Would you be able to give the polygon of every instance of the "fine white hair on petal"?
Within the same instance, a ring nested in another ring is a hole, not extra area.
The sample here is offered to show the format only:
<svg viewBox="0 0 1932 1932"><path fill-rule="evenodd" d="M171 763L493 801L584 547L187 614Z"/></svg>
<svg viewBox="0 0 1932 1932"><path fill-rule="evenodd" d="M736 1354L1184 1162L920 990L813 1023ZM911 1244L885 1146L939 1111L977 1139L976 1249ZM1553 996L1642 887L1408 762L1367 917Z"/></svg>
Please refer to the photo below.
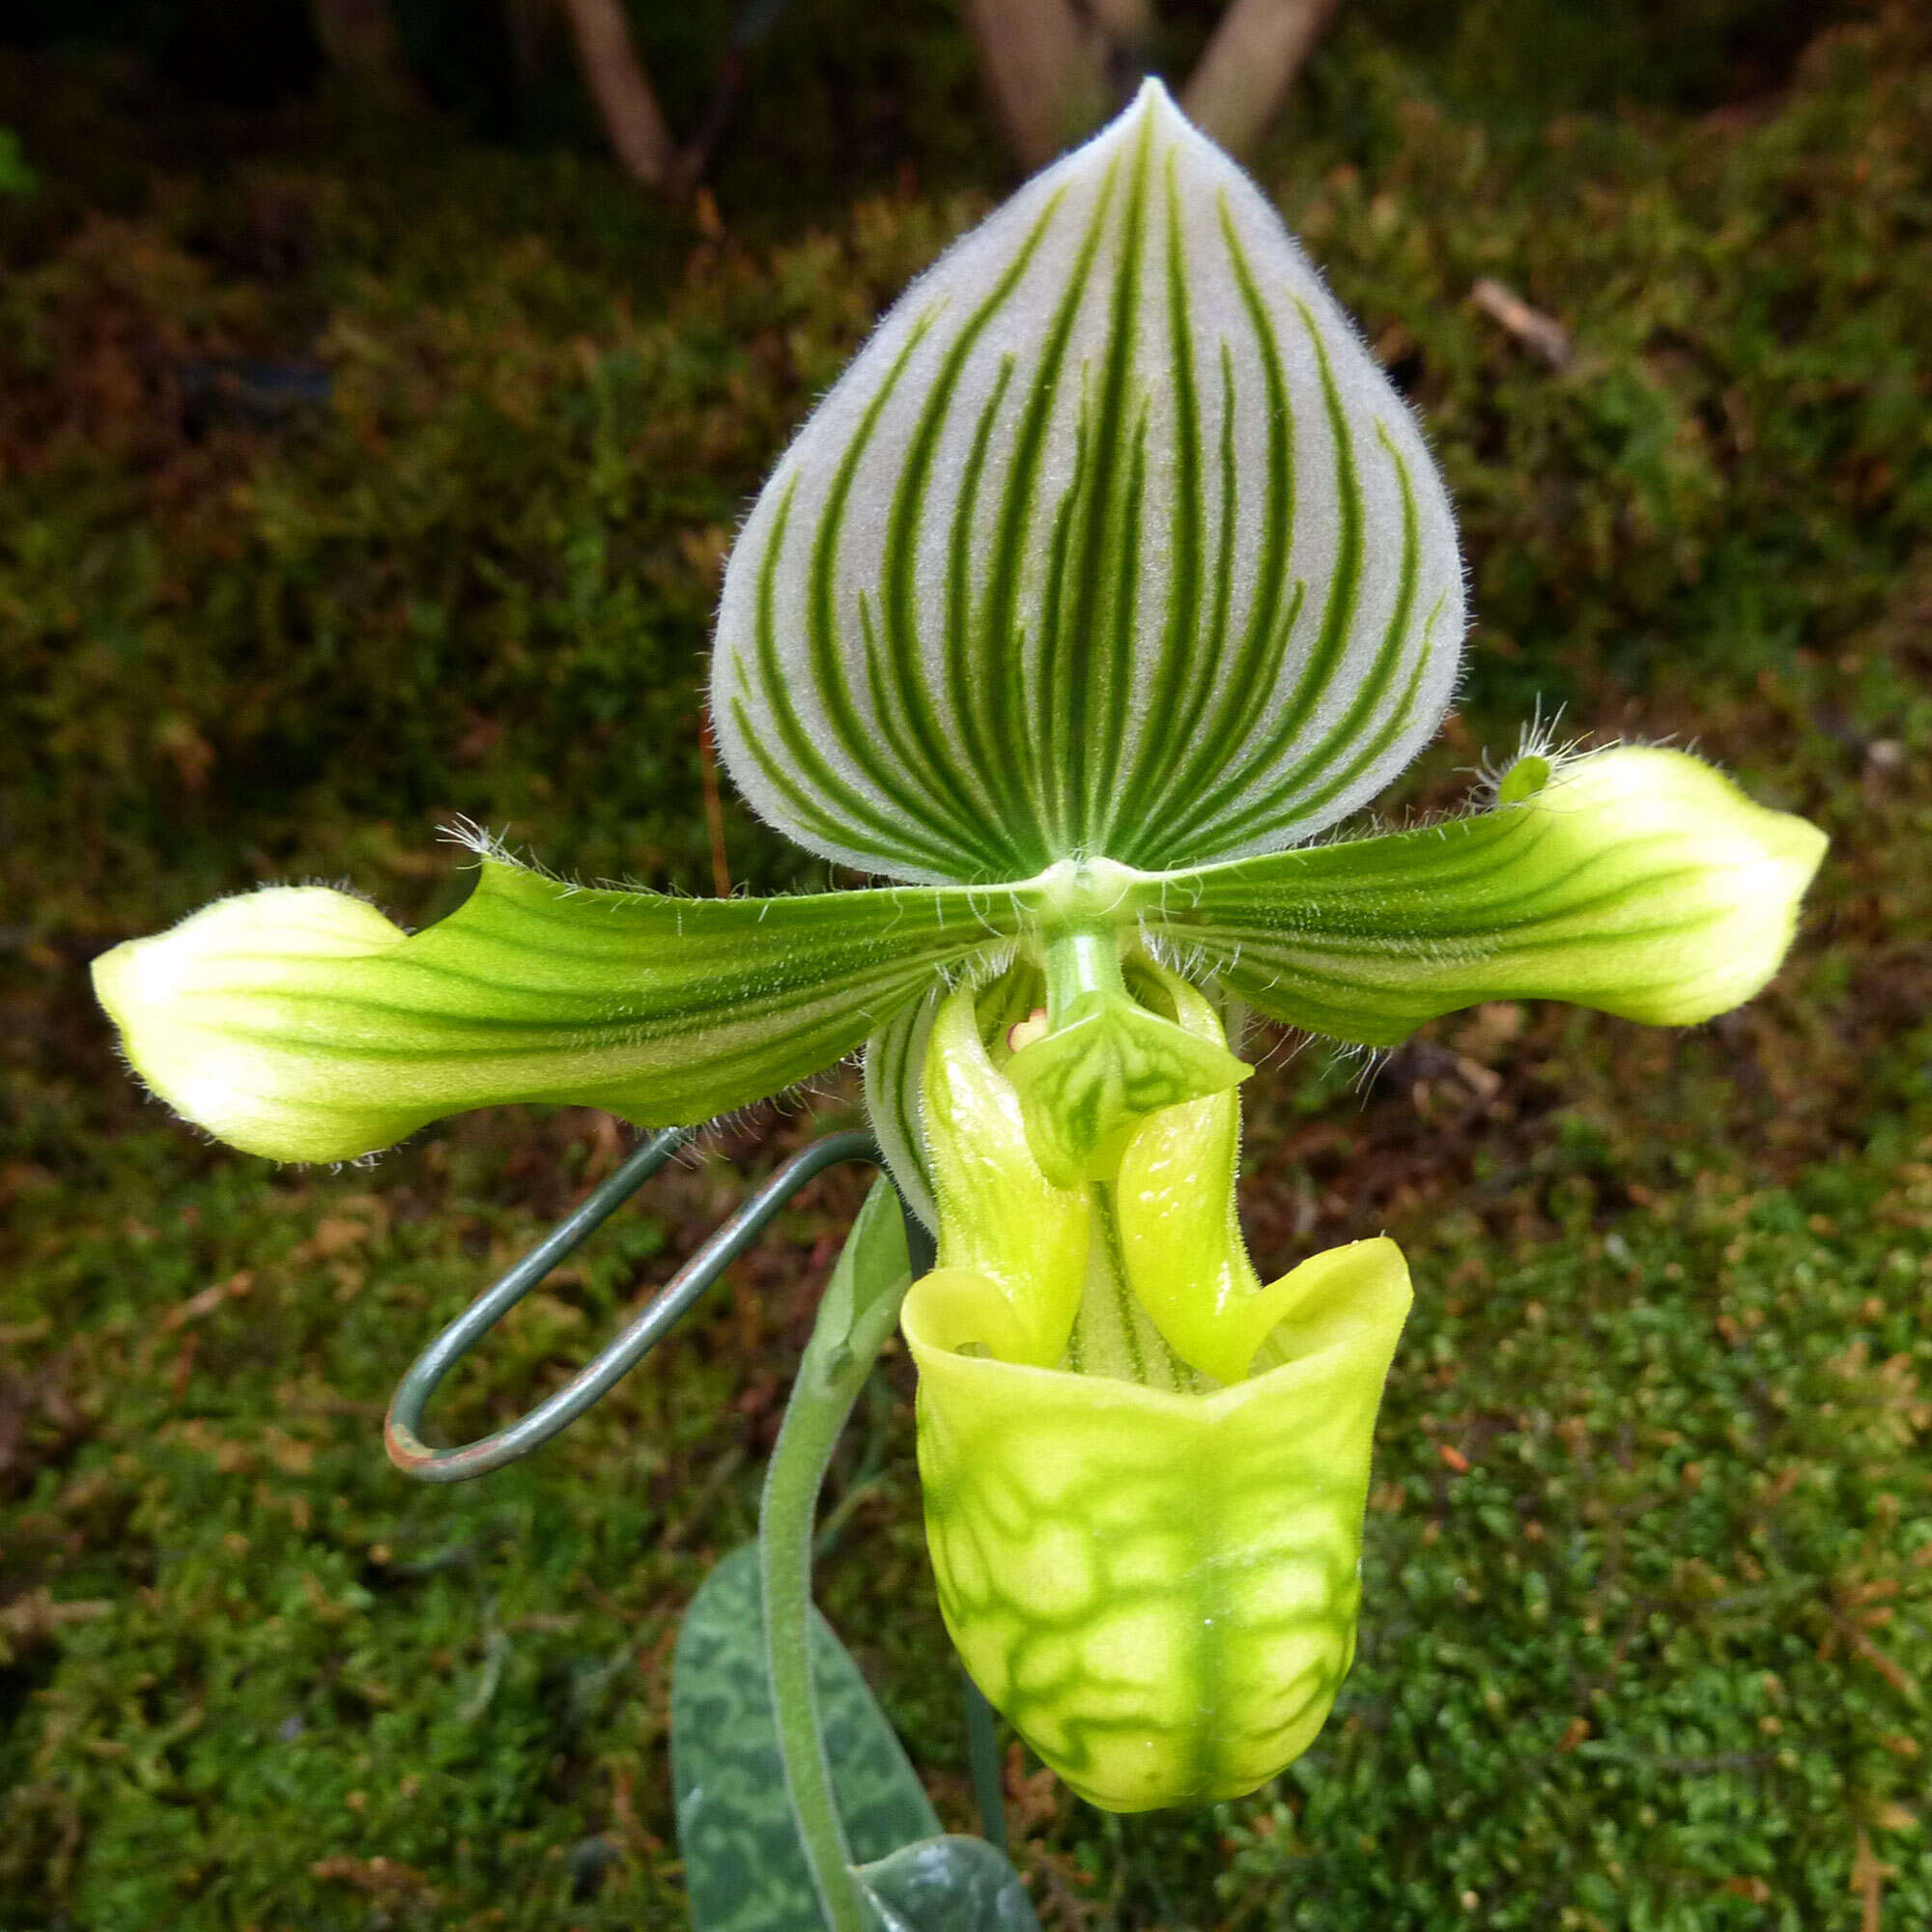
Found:
<svg viewBox="0 0 1932 1932"><path fill-rule="evenodd" d="M1078 854L1161 870L1299 843L1362 806L1427 742L1454 692L1464 621L1463 579L1448 498L1416 423L1261 191L1151 83L1110 128L1031 182L905 293L781 459L740 535L725 575L712 671L712 713L725 765L757 810L810 848L842 863L906 879L1013 880Z"/></svg>

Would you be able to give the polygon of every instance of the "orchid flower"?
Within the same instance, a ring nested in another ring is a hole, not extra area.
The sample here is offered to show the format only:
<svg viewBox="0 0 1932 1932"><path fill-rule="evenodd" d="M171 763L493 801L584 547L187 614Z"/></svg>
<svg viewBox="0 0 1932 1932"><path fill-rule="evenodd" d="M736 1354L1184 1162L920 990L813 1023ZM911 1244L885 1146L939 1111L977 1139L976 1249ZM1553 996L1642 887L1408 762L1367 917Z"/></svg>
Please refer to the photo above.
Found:
<svg viewBox="0 0 1932 1932"><path fill-rule="evenodd" d="M1233 1796L1267 1778L1314 1737L1352 1655L1370 1431L1410 1290L1400 1252L1380 1238L1317 1256L1264 1287L1246 1257L1234 1209L1243 1014L1378 1048L1480 1001L1557 998L1653 1024L1695 1024L1753 995L1779 964L1825 840L1688 755L1650 748L1521 755L1468 814L1396 834L1322 838L1385 786L1433 735L1453 695L1465 622L1451 505L1416 424L1261 192L1150 83L1119 120L1026 185L904 294L778 464L732 553L722 595L710 697L724 764L754 809L810 851L891 883L827 895L708 901L568 885L483 845L475 892L455 914L412 937L349 894L279 887L222 901L98 961L95 981L136 1070L190 1122L274 1159L341 1160L389 1146L440 1115L507 1101L580 1102L653 1126L697 1122L781 1091L864 1047L867 1106L900 1189L939 1236L939 1265L906 1299L930 1541L949 1627L981 1688L1079 1791L1115 1809Z"/></svg>

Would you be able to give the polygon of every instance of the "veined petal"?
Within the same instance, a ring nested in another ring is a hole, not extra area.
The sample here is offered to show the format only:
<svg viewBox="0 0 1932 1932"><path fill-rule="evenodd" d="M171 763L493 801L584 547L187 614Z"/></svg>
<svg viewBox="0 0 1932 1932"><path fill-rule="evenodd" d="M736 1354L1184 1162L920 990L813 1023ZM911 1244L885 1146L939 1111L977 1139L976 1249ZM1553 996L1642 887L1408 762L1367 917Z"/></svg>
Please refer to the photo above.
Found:
<svg viewBox="0 0 1932 1932"><path fill-rule="evenodd" d="M1280 1366L1211 1394L1185 1394L1001 1359L1012 1326L1011 1307L993 1283L968 1269L938 1270L913 1286L900 1320L919 1370L918 1448L929 1540L946 1625L979 1685L1054 1770L1092 1803L1122 1811L1232 1798L1252 1790L1308 1747L1324 1720L1353 1654L1360 1542L1373 1426L1391 1354L1411 1299L1406 1268L1392 1242L1376 1239L1317 1258L1320 1278L1284 1328Z"/></svg>
<svg viewBox="0 0 1932 1932"><path fill-rule="evenodd" d="M804 429L769 481L731 557L723 593L711 701L726 764L757 810L808 847L868 869L909 878L1023 879L1065 858L1102 855L1144 869L1192 865L1302 839L1369 799L1428 739L1449 698L1464 623L1461 571L1445 492L1410 416L1263 195L1150 81L1130 108L1093 141L1040 175L911 287Z"/></svg>
<svg viewBox="0 0 1932 1932"><path fill-rule="evenodd" d="M1229 990L1270 1018L1354 1042L1392 1044L1433 1016L1488 1000L1552 997L1651 1024L1696 1024L1751 998L1776 971L1792 940L1799 902L1826 849L1826 836L1803 819L1754 805L1716 769L1679 752L1619 747L1559 763L1539 790L1506 779L1502 805L1484 813L1404 834L1269 855L1166 880L1163 908L1146 919L1147 931L1213 973Z"/></svg>
<svg viewBox="0 0 1932 1932"><path fill-rule="evenodd" d="M1014 927L1011 902L996 895L909 888L768 899L694 900L636 892L581 890L495 858L485 858L475 893L455 914L412 938L360 899L321 888L273 888L213 903L163 934L121 945L94 962L96 992L121 1030L129 1061L155 1091L188 1119L242 1150L283 1160L339 1160L377 1151L446 1113L519 1100L602 1106L640 1124L689 1124L777 1092L840 1059L945 969L1001 942Z"/></svg>

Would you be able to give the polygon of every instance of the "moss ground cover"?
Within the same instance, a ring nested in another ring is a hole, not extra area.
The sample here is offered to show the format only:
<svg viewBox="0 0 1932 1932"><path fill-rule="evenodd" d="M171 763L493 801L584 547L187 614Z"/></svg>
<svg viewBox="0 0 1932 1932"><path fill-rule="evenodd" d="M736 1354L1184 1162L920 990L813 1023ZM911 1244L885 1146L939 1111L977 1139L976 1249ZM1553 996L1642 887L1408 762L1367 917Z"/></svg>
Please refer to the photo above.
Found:
<svg viewBox="0 0 1932 1932"><path fill-rule="evenodd" d="M0 207L0 645L6 815L0 1182L0 1923L20 1928L660 1925L681 1914L663 1746L670 1636L708 1561L751 1531L761 1464L856 1183L819 1186L653 1363L543 1457L470 1490L414 1492L380 1457L381 1407L414 1347L616 1158L610 1124L585 1114L482 1116L434 1130L371 1172L288 1173L204 1147L138 1103L83 992L93 952L257 880L346 876L412 921L447 908L463 883L434 826L467 813L582 874L706 885L696 700L718 564L747 493L883 302L983 202L895 192L774 238L651 212L586 162L463 146L412 159L298 126L220 165L115 182L17 67L0 85L52 200ZM1378 1432L1360 1656L1324 1739L1271 1793L1206 1813L1102 1820L1013 1758L1015 1817L1045 1919L1064 1926L1895 1927L1932 1919L1925 1776L1932 1646L1932 47L1903 15L1834 31L1746 108L1477 112L1463 42L1432 65L1372 21L1341 31L1262 174L1427 418L1463 516L1480 628L1466 698L1407 801L1446 807L1540 694L1578 730L1695 741L1766 802L1806 812L1834 837L1798 954L1764 1001L1690 1036L1511 1006L1449 1019L1375 1069L1282 1049L1253 1086L1243 1201L1255 1251L1274 1262L1386 1227L1409 1251L1419 1293ZM962 1734L918 1525L907 1362L890 1355L843 1452L822 1599L922 1755L948 1824L968 1819ZM781 1152L854 1105L842 1078L802 1111L735 1122L527 1303L438 1411L470 1435L523 1407ZM1466 300L1490 274L1562 319L1576 353L1551 371ZM727 800L728 859L760 888L807 878ZM242 364L321 371L326 403L266 397Z"/></svg>

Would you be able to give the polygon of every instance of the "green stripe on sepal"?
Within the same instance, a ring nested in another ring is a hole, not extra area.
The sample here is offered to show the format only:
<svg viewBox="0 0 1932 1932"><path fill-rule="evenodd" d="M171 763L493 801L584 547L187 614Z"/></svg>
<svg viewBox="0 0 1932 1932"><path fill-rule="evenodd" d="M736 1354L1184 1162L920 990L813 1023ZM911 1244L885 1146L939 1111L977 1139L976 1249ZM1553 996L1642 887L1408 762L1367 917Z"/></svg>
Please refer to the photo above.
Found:
<svg viewBox="0 0 1932 1932"><path fill-rule="evenodd" d="M1147 870L1200 864L1306 838L1372 797L1430 736L1452 690L1463 624L1461 572L1446 495L1409 415L1264 197L1151 81L1113 126L1033 182L910 289L799 436L768 483L730 560L721 606L712 705L727 765L757 810L810 847L866 868L907 878L1019 879L1065 858L1106 856Z"/></svg>
<svg viewBox="0 0 1932 1932"><path fill-rule="evenodd" d="M930 1165L923 1128L922 1073L935 1010L948 988L935 984L923 1000L900 1009L867 1041L864 1065L864 1092L868 1118L891 1176L904 1201L928 1230L937 1231L938 1221Z"/></svg>
<svg viewBox="0 0 1932 1932"><path fill-rule="evenodd" d="M1775 973L1792 940L1800 901L1826 850L1826 836L1803 819L1754 805L1719 772L1689 755L1660 749L1617 748L1555 763L1539 789L1504 781L1505 803L1486 812L1398 835L1278 853L1163 881L1162 908L1145 922L1149 933L1268 1018L1368 1045L1395 1043L1430 1017L1487 1000L1553 998L1652 1024L1696 1024L1751 998Z"/></svg>
<svg viewBox="0 0 1932 1932"><path fill-rule="evenodd" d="M94 982L136 1070L179 1112L231 1145L276 1159L315 1161L351 1158L390 1145L436 1117L516 1100L601 1106L643 1125L693 1123L780 1091L839 1060L941 974L1009 939L1017 915L1004 895L915 888L768 899L692 900L638 892L582 890L490 856L471 896L455 914L411 938L367 903L323 888L274 888L212 904L160 936L126 943L95 961Z"/></svg>
<svg viewBox="0 0 1932 1932"><path fill-rule="evenodd" d="M1374 1421L1391 1354L1412 1295L1395 1244L1380 1238L1337 1251L1281 1331L1283 1365L1210 1394L1188 1394L1000 1359L1010 1312L995 1285L967 1269L940 1270L913 1286L901 1321L919 1370L918 1446L928 1535L944 1619L977 1683L1054 1770L1090 1802L1122 1812L1232 1798L1252 1790L1306 1748L1322 1724L1353 1654L1361 1529Z"/></svg>

